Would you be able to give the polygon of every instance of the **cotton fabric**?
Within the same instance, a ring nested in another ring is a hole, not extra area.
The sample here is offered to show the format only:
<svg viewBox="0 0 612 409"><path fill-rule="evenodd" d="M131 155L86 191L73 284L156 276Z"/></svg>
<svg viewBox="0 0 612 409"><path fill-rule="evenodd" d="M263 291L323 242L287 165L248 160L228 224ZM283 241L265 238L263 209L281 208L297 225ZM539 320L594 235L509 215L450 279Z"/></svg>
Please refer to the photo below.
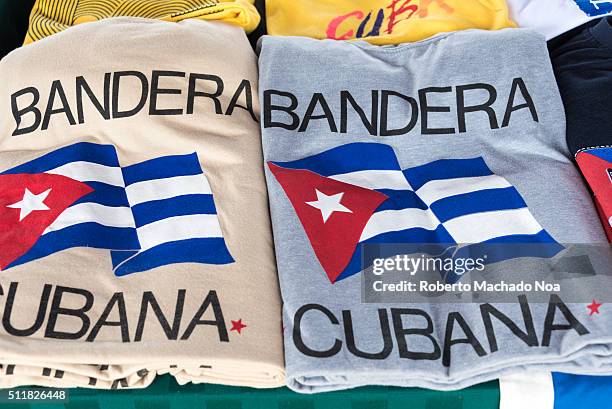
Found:
<svg viewBox="0 0 612 409"><path fill-rule="evenodd" d="M95 0L91 1L65 0L37 0L30 15L30 21L24 44L28 44L78 24L97 21L105 18L125 16L148 18L174 22L192 18L213 21L221 21L234 24L242 28L247 32L253 31L258 25L260 17L251 0L184 0L168 2L161 0Z"/></svg>
<svg viewBox="0 0 612 409"><path fill-rule="evenodd" d="M516 241L560 243L605 243L605 237L587 192L566 145L563 108L542 35L521 28L495 31L470 30L440 35L424 41L382 48L362 42L343 42L295 37L264 36L260 45L260 96L262 100L262 135L277 260L283 299L287 380L289 387L299 392L310 393L351 388L370 384L420 387L444 390L459 389L523 369L562 370L603 373L611 371L609 354L604 352L612 339L608 316L589 316L585 305L564 304L586 331L573 329L547 337L543 326L557 302L528 304L539 339L528 345L508 332L484 323L480 314L484 304L460 304L363 303L362 277L367 271L359 256L360 243L446 242L474 243L484 241L503 242L516 233ZM438 199L450 200L464 188L476 195L496 195L497 189L473 193L472 170L476 169L503 184L506 193L525 199L517 213L500 210L509 200L484 200L472 195L461 207L445 206ZM537 262L532 256L496 262L494 273L502 276L532 270ZM447 343L460 315L473 335L463 344ZM493 305L524 328L518 303ZM490 110L459 115L460 102L465 106L488 105ZM497 216L521 213L520 218L497 224ZM449 216L449 211L471 211L471 216ZM486 344L494 332L499 345ZM475 89L469 97L456 92ZM521 106L507 117L506 109Z"/></svg>
<svg viewBox="0 0 612 409"><path fill-rule="evenodd" d="M531 373L529 374L517 374L500 379L500 409L518 409L531 406L541 409L568 409L585 408L601 406L606 407L608 400L610 387L612 387L612 377L576 375L561 373Z"/></svg>
<svg viewBox="0 0 612 409"><path fill-rule="evenodd" d="M519 27L529 28L537 31L545 35L546 39L551 39L593 19L612 13L612 4L608 1L586 0L549 0L545 1L535 0L508 0L508 5L512 17Z"/></svg>
<svg viewBox="0 0 612 409"><path fill-rule="evenodd" d="M379 45L418 41L439 33L474 28L494 30L507 27L514 27L505 1L497 0L474 1L458 0L423 0L413 1L385 0L367 1L363 0L353 1L340 0L328 1L304 0L300 1L284 0L266 0L267 33L271 35L286 35L345 40L352 39L360 39Z"/></svg>
<svg viewBox="0 0 612 409"><path fill-rule="evenodd" d="M594 200L609 241L612 241L612 120L607 113L612 109L612 103L609 98L612 87L612 17L605 17L585 24L551 41L549 47L552 61L567 117L567 144L594 195Z"/></svg>
<svg viewBox="0 0 612 409"><path fill-rule="evenodd" d="M129 18L116 18L74 27L11 53L0 64L0 189L2 261L0 310L5 323L0 330L0 387L31 384L64 387L127 388L148 386L157 374L171 373L179 383L200 382L268 388L282 385L284 381L279 297L259 139L256 58L242 29L230 24L192 20L175 23Z"/></svg>
<svg viewBox="0 0 612 409"><path fill-rule="evenodd" d="M503 377L499 379L500 395L500 400L499 409L516 409L533 406L542 409L554 409L555 395L553 384L553 378L551 373L541 372L526 374L515 374Z"/></svg>

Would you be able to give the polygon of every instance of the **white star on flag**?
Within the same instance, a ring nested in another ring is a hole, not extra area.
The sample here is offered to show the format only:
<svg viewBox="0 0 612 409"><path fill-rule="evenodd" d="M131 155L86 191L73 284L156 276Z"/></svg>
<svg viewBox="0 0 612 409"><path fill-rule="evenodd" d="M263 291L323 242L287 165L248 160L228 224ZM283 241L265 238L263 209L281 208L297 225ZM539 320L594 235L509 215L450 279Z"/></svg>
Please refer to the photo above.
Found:
<svg viewBox="0 0 612 409"><path fill-rule="evenodd" d="M49 210L49 207L44 204L44 201L47 197L52 189L50 188L43 192L38 194L34 194L27 188L25 188L24 196L21 201L14 203L5 207L11 208L20 209L19 221L21 221L31 213L34 211Z"/></svg>
<svg viewBox="0 0 612 409"><path fill-rule="evenodd" d="M333 195L327 195L315 189L317 197L317 201L305 202L307 204L320 210L322 215L323 220L324 224L331 216L335 212L353 213L352 211L344 206L340 202L345 192L341 192Z"/></svg>

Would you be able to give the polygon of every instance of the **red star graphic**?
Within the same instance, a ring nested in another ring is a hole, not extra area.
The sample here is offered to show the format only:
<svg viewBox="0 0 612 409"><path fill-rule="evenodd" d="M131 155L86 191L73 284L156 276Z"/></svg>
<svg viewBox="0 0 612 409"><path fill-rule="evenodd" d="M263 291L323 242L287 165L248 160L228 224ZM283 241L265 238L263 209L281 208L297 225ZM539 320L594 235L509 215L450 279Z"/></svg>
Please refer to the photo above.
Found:
<svg viewBox="0 0 612 409"><path fill-rule="evenodd" d="M601 303L597 303L596 300L593 299L591 304L586 307L590 310L589 316L590 315L596 314L594 313L600 314L599 308L603 305Z"/></svg>
<svg viewBox="0 0 612 409"><path fill-rule="evenodd" d="M242 319L240 319L237 321L231 320L232 328L231 326L230 332L235 330L236 331L240 334L241 334L241 330L246 327L248 326L242 323Z"/></svg>

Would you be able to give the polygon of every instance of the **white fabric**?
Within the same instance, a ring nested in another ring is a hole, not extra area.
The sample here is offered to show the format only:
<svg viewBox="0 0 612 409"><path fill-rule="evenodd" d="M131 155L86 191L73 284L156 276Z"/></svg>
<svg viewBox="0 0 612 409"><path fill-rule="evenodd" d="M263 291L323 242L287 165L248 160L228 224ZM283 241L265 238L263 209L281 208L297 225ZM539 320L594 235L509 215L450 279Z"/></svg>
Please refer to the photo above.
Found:
<svg viewBox="0 0 612 409"><path fill-rule="evenodd" d="M528 373L521 373L502 377L499 379L500 395L500 409L524 409L528 408L541 409L554 409L554 392L552 374L548 372L546 373L530 372Z"/></svg>
<svg viewBox="0 0 612 409"><path fill-rule="evenodd" d="M533 29L540 32L545 35L547 40L557 36L592 19L596 18L609 14L610 6L612 1L580 0L508 0L508 4L510 9L512 19L521 27ZM583 11L577 3L581 3L588 12Z"/></svg>

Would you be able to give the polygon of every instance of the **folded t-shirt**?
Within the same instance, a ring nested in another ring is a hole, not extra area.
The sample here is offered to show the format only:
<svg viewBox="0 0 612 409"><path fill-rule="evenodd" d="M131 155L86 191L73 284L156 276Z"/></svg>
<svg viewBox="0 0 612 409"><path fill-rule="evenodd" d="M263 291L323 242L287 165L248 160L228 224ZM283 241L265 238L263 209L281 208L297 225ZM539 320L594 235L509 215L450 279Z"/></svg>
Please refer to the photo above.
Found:
<svg viewBox="0 0 612 409"><path fill-rule="evenodd" d="M605 407L609 406L610 391L612 387L612 377L602 376L576 375L560 373L529 372L504 377L499 380L500 392L500 400L499 409L521 409L525 408L552 409L583 409L595 407Z"/></svg>
<svg viewBox="0 0 612 409"><path fill-rule="evenodd" d="M576 27L592 19L612 13L612 1L602 0L508 0L508 5L512 17L519 27L529 28L540 32L545 35L546 39L550 39Z"/></svg>
<svg viewBox="0 0 612 409"><path fill-rule="evenodd" d="M566 113L567 135L567 144L594 196L594 200L610 242L612 242L612 115L612 101L610 97L612 93L612 17L608 17L587 23L549 42L550 55Z"/></svg>
<svg viewBox="0 0 612 409"><path fill-rule="evenodd" d="M30 16L30 21L24 44L27 44L79 24L96 21L106 18L124 16L148 18L176 22L192 18L214 21L222 21L240 26L247 32L253 31L258 25L260 17L256 9L253 5L253 0L180 0L176 1L154 0L96 0L90 1L68 0L36 0Z"/></svg>
<svg viewBox="0 0 612 409"><path fill-rule="evenodd" d="M191 19L177 23L131 18L116 18L74 27L11 53L0 64L0 206L0 365L0 388L28 384L106 388L145 387L157 373L171 373L180 382L207 382L258 387L276 387L284 384L280 302L267 203L258 120L257 61L243 30L235 25Z"/></svg>
<svg viewBox="0 0 612 409"><path fill-rule="evenodd" d="M514 23L510 20L505 0L373 0L338 0L328 1L306 0L266 0L266 21L268 35L279 35L304 36L322 39L362 39L374 44L394 44L421 40L439 33L474 28L493 30L508 27L514 27Z"/></svg>
<svg viewBox="0 0 612 409"><path fill-rule="evenodd" d="M459 389L521 369L566 369L572 372L612 373L612 316L590 314L581 300L565 302L565 295L552 295L534 303L529 295L517 292L510 303L411 302L410 294L393 302L365 297L367 279L373 274L366 257L366 247L376 246L390 256L384 244L418 243L450 245L524 243L529 249L561 247L563 243L607 243L596 212L566 145L563 109L543 36L525 29L469 30L440 35L421 42L379 47L367 43L270 36L262 38L259 63L263 146L283 304L285 351L288 385L299 392L316 392L374 384ZM491 261L486 274L516 279L567 251L558 249L558 253L504 253L502 258ZM560 270L581 274L588 272L578 264ZM472 279L470 274L451 277L459 283Z"/></svg>

